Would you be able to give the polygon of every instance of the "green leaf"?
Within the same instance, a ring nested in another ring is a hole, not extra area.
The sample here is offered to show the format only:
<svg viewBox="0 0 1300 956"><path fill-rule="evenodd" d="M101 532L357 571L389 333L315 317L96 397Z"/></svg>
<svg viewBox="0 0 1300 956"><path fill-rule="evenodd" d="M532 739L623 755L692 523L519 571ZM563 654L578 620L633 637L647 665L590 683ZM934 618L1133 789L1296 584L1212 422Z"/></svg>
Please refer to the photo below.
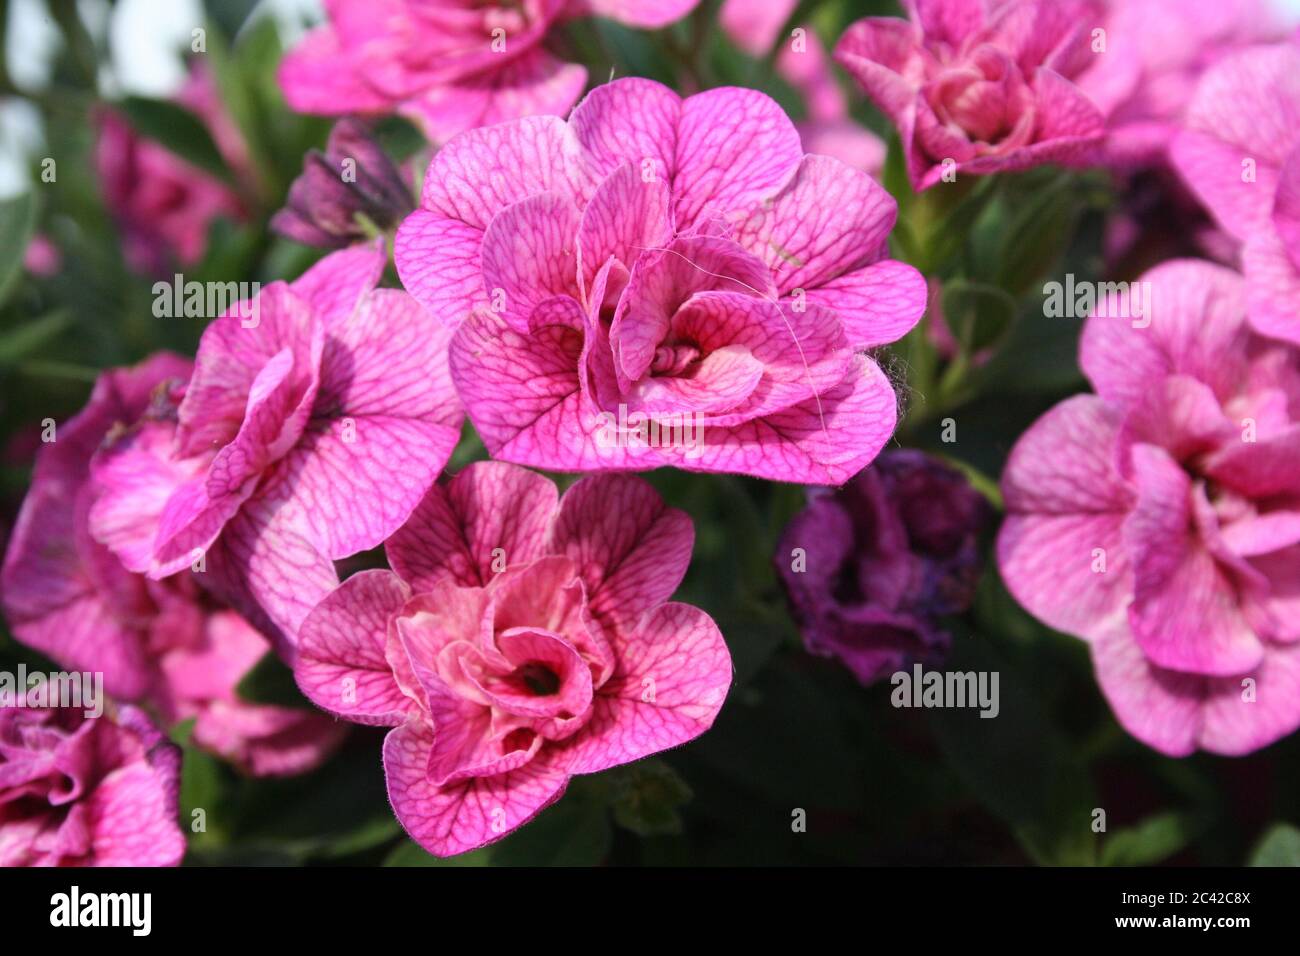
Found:
<svg viewBox="0 0 1300 956"><path fill-rule="evenodd" d="M1003 229L1000 249L997 285L1015 295L1025 295L1044 277L1063 254L1068 243L1074 236L1083 205L1081 198L1083 184L1078 177L1070 174L1059 174L1055 180L1027 194L1021 193L1015 197L1021 203L1011 214ZM1020 187L1027 188L1028 183L1019 183Z"/></svg>
<svg viewBox="0 0 1300 956"><path fill-rule="evenodd" d="M0 367L9 367L22 361L38 351L46 344L55 338L71 324L71 315L64 310L27 321L0 334Z"/></svg>
<svg viewBox="0 0 1300 956"><path fill-rule="evenodd" d="M310 707L297 687L292 670L280 660L274 652L267 652L252 669L241 679L236 689L236 694L247 702L301 708Z"/></svg>
<svg viewBox="0 0 1300 956"><path fill-rule="evenodd" d="M133 127L143 136L155 140L178 156L200 169L229 182L232 177L208 129L196 115L176 103L130 95L118 103L119 108L125 113Z"/></svg>
<svg viewBox="0 0 1300 956"><path fill-rule="evenodd" d="M36 203L33 195L29 192L0 202L0 304L4 303L22 268L23 260L35 226L36 214Z"/></svg>
<svg viewBox="0 0 1300 956"><path fill-rule="evenodd" d="M612 789L611 804L615 823L642 837L679 834L682 830L682 822L678 810L692 799L693 793L683 779L667 764L657 758L649 758L616 769L609 774Z"/></svg>
<svg viewBox="0 0 1300 956"><path fill-rule="evenodd" d="M989 201L996 193L996 179L991 177L964 177L952 182L941 182L912 197L906 202L900 202L898 225L900 251L904 254L908 262L927 275L952 275L951 267L966 245L973 223L981 217Z"/></svg>
<svg viewBox="0 0 1300 956"><path fill-rule="evenodd" d="M882 184L899 205L900 219L906 205L910 204L915 196L911 186L907 171L905 153L896 133L891 133L888 140L886 158L882 174Z"/></svg>
<svg viewBox="0 0 1300 956"><path fill-rule="evenodd" d="M1039 307L1037 314L1021 311L1020 320L1014 323L1005 341L989 363L980 369L981 379L996 383L999 391L1008 393L1053 392L1067 393L1087 386L1078 363L1078 343L1084 319L1065 317L1045 320Z"/></svg>
<svg viewBox="0 0 1300 956"><path fill-rule="evenodd" d="M944 283L942 296L944 317L953 335L968 356L992 345L1005 335L1013 322L1016 312L1016 301L1001 288L962 279L954 279Z"/></svg>
<svg viewBox="0 0 1300 956"><path fill-rule="evenodd" d="M1248 865L1256 867L1293 867L1300 866L1300 829L1288 823L1277 823L1267 831L1251 855Z"/></svg>
<svg viewBox="0 0 1300 956"><path fill-rule="evenodd" d="M295 777L271 779L241 779L223 809L233 819L229 828L231 847L258 848L297 859L336 859L379 847L402 833L388 802L382 774L378 772L380 734L370 729L354 728L342 749L318 769Z"/></svg>
<svg viewBox="0 0 1300 956"><path fill-rule="evenodd" d="M946 760L978 799L1009 826L1028 854L1039 863L1055 865L1090 865L1096 856L1096 838L1091 829L1091 811L1097 804L1091 781L1067 741L1053 725L1025 673L1021 673L1010 658L996 651L985 637L959 633L955 636L953 653L945 670L999 673L997 717L984 718L977 707L927 709L931 725Z"/></svg>
<svg viewBox="0 0 1300 956"><path fill-rule="evenodd" d="M219 811L225 804L226 787L222 766L216 758L194 746L191 739L195 719L189 719L178 724L171 729L169 736L182 749L181 782L179 798L181 827L185 832L191 848L200 848L220 842L225 822ZM195 830L201 821L202 829Z"/></svg>
<svg viewBox="0 0 1300 956"><path fill-rule="evenodd" d="M1135 826L1122 829L1110 835L1104 842L1100 860L1103 866L1140 866L1158 863L1177 853L1193 840L1203 828L1203 820L1195 815L1174 812L1152 815Z"/></svg>
<svg viewBox="0 0 1300 956"><path fill-rule="evenodd" d="M379 120L375 125L373 135L387 154L397 163L405 162L428 145L424 135L414 123L402 116L392 115Z"/></svg>

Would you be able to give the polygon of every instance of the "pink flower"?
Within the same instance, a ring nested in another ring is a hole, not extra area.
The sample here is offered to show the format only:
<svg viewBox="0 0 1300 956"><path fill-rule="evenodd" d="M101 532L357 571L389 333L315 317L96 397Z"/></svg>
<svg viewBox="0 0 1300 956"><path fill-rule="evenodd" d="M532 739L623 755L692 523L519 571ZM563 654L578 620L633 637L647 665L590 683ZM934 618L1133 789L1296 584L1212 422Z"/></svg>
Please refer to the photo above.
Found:
<svg viewBox="0 0 1300 956"><path fill-rule="evenodd" d="M1187 109L1186 129L1174 143L1171 156L1180 174L1226 232L1241 242L1251 323L1262 333L1300 344L1300 43L1289 42L1250 48L1225 58L1205 73Z"/></svg>
<svg viewBox="0 0 1300 956"><path fill-rule="evenodd" d="M180 754L136 708L122 707L97 718L87 718L77 709L0 708L0 866L178 866L186 846L177 818L179 813Z"/></svg>
<svg viewBox="0 0 1300 956"><path fill-rule="evenodd" d="M1101 111L1072 81L1095 64L1089 43L1091 31L1102 22L1100 0L912 0L910 21L875 16L852 24L836 46L835 56L899 130L913 187L923 191L941 180L947 167L978 175L1084 159L1105 128Z"/></svg>
<svg viewBox="0 0 1300 956"><path fill-rule="evenodd" d="M46 235L38 233L33 235L24 253L23 266L30 274L43 278L48 278L57 274L62 266L62 252Z"/></svg>
<svg viewBox="0 0 1300 956"><path fill-rule="evenodd" d="M118 113L106 109L98 114L98 133L93 157L106 204L122 234L124 255L130 268L148 275L166 275L173 267L192 265L203 259L209 227L218 216L241 221L246 215L236 191L212 175L193 166L154 141L139 136ZM222 111L209 73L198 69L176 99L204 120L227 161L238 171L247 166L246 150L231 122Z"/></svg>
<svg viewBox="0 0 1300 956"><path fill-rule="evenodd" d="M189 571L158 582L130 572L89 534L87 518L99 489L89 480L89 461L105 435L137 421L148 408L153 394L189 377L191 363L168 353L159 353L135 368L111 370L100 376L86 409L54 432L54 441L40 446L33 481L18 518L0 576L5 616L18 639L68 669L103 673L106 692L117 698L145 703L167 724L195 717L194 742L257 775L297 773L318 763L341 737L335 723L309 711L247 703L236 696L235 686L270 648L270 643L241 617L200 592L196 576Z"/></svg>
<svg viewBox="0 0 1300 956"><path fill-rule="evenodd" d="M499 839L560 798L571 775L601 771L689 741L710 727L722 704L733 674L728 651L713 620L694 606L666 602L686 572L694 536L688 515L666 506L646 482L631 476L593 476L582 479L559 498L551 481L513 465L488 461L469 466L446 485L433 488L407 524L386 545L395 571L364 571L346 580L304 620L296 674L302 691L323 708L360 723L394 726L383 747L389 796L399 821L420 844L438 856L457 854Z"/></svg>
<svg viewBox="0 0 1300 956"><path fill-rule="evenodd" d="M796 130L774 101L753 90L719 88L685 99L651 80L624 79L594 89L566 123L556 118L531 118L462 134L437 153L426 176L421 206L399 229L394 247L398 271L409 292L457 332L451 347L451 373L468 412L493 457L553 470L644 469L670 464L696 471L731 471L790 481L839 484L868 463L894 430L897 400L884 372L862 351L897 340L917 322L924 310L925 284L915 269L884 257L896 210L894 202L869 176L826 156L804 156Z"/></svg>
<svg viewBox="0 0 1300 956"><path fill-rule="evenodd" d="M881 139L850 118L847 98L833 74L827 52L813 29L806 24L798 28L796 35L782 39L783 47L776 59L777 72L803 96L808 117L797 125L805 152L832 156L879 179L884 166L885 145ZM750 56L765 57L771 49L780 29L795 11L797 0L725 0L719 12L721 26L737 45Z"/></svg>
<svg viewBox="0 0 1300 956"><path fill-rule="evenodd" d="M432 141L441 142L458 132L530 115L567 113L582 93L588 75L582 66L561 61L544 48L543 41L554 26L566 17L594 14L640 28L664 27L690 12L699 0L525 0L519 3L488 3L469 5L449 0L325 0L329 23L311 32L282 62L279 81L293 110L324 115L401 113L419 124Z"/></svg>
<svg viewBox="0 0 1300 956"><path fill-rule="evenodd" d="M1264 0L1238 0L1229 4L1216 0L1109 0L1103 24L1104 49L1096 49L1097 63L1079 78L1079 85L1107 116L1107 134L1098 160L1123 168L1163 163L1170 144L1179 131L1186 108L1200 75L1218 60L1244 46L1282 37L1281 25L1272 5Z"/></svg>
<svg viewBox="0 0 1300 956"><path fill-rule="evenodd" d="M1150 310L1137 320L1127 299L1108 300L1107 314L1090 317L1081 338L1081 365L1098 394L1073 397L1048 412L1021 438L1012 453L1001 482L1008 512L996 547L1001 571L1012 594L1042 622L1088 641L1099 683L1122 725L1137 738L1168 755L1185 755L1197 749L1236 755L1259 749L1300 727L1300 367L1300 352L1288 344L1261 338L1247 326L1241 277L1219 266L1188 260L1165 263L1142 276L1149 285Z"/></svg>
<svg viewBox="0 0 1300 956"><path fill-rule="evenodd" d="M275 639L278 650L289 659L298 622L338 581L332 561L375 547L404 522L438 474L458 439L462 417L446 370L447 333L404 292L374 288L385 263L382 241L331 254L290 285L277 281L212 323L204 333L189 383L159 391L148 414L132 427L112 433L92 463L92 477L101 490L88 514L91 535L114 551L128 569L158 580L197 564L207 576L204 581Z"/></svg>

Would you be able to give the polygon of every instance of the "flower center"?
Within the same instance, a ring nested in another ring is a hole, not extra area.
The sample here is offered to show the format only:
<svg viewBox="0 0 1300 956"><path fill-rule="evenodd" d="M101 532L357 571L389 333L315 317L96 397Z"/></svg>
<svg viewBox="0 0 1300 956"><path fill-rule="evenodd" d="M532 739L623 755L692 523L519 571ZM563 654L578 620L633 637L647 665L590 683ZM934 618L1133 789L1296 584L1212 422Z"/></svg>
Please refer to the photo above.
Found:
<svg viewBox="0 0 1300 956"><path fill-rule="evenodd" d="M535 696L551 696L556 694L560 687L560 678L545 664L536 661L527 663L520 668L520 678L529 691Z"/></svg>
<svg viewBox="0 0 1300 956"><path fill-rule="evenodd" d="M700 358L700 352L698 348L688 343L672 345L660 345L655 351L651 366L651 374L662 376L672 376L681 374L685 369Z"/></svg>

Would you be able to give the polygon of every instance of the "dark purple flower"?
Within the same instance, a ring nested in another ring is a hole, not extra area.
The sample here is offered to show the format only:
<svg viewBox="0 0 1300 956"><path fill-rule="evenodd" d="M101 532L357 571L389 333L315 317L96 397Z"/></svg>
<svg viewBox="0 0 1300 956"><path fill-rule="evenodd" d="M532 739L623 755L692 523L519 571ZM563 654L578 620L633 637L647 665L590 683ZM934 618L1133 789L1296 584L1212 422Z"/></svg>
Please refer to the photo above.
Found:
<svg viewBox="0 0 1300 956"><path fill-rule="evenodd" d="M945 655L951 639L938 625L938 618L968 608L980 570L978 534L991 521L991 508L959 472L921 451L887 451L841 488L812 488L808 506L788 524L778 548L775 562L809 652L839 658L863 684L869 684L916 662L935 663Z"/></svg>
<svg viewBox="0 0 1300 956"><path fill-rule="evenodd" d="M341 248L368 236L358 216L363 216L380 229L387 229L415 209L411 193L398 170L372 137L364 125L356 120L345 119L333 126L324 153L314 149L304 157L303 171L291 186L286 207L275 214L270 227L283 236L308 245L325 248Z"/></svg>

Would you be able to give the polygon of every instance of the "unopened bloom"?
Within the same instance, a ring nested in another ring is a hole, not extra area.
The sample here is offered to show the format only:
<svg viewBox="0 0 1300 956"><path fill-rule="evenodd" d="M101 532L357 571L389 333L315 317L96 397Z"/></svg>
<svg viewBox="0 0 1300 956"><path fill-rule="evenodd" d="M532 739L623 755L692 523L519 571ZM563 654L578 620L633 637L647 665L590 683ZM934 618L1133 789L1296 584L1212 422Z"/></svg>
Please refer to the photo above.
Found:
<svg viewBox="0 0 1300 956"><path fill-rule="evenodd" d="M286 207L275 214L269 225L275 232L305 244L325 248L340 248L367 237L366 221L381 230L388 229L413 210L414 204L410 189L395 166L361 123L346 118L333 126L324 153L314 149L304 157L303 171L290 187Z"/></svg>
<svg viewBox="0 0 1300 956"><path fill-rule="evenodd" d="M841 488L810 489L808 506L788 524L774 560L809 652L839 659L866 685L916 663L936 664L944 657L952 639L940 626L939 618L968 608L981 568L977 536L990 524L991 508L960 472L921 451L888 451Z"/></svg>
<svg viewBox="0 0 1300 956"><path fill-rule="evenodd" d="M178 866L186 846L179 822L180 752L135 708L122 706L91 719L75 708L0 708L0 866Z"/></svg>
<svg viewBox="0 0 1300 956"><path fill-rule="evenodd" d="M723 703L732 675L730 656L716 625L701 609L668 600L686 572L694 539L689 516L666 506L649 484L631 475L585 477L559 498L551 481L516 466L488 461L470 466L444 486L434 486L410 520L386 545L393 571L363 571L345 580L303 622L296 672L300 688L321 707L357 722L393 726L384 744L384 766L391 803L402 826L427 850L441 856L464 852L506 836L561 796L571 775L603 770L684 743L708 729Z"/></svg>
<svg viewBox="0 0 1300 956"><path fill-rule="evenodd" d="M611 18L629 26L652 28L664 27L690 12L699 0L656 0L648 3L623 0L525 0L519 3L485 3L469 5L451 0L327 0L328 23L310 32L286 57L278 75L288 103L297 111L324 115L401 113L419 124L432 141L441 142L458 132L530 115L566 113L579 98L588 78L584 67L560 60L544 47L545 37L562 18L591 14Z"/></svg>
<svg viewBox="0 0 1300 956"><path fill-rule="evenodd" d="M209 576L204 581L277 641L277 649L289 658L298 621L338 581L332 561L375 547L402 524L439 473L459 437L461 413L446 371L447 332L403 291L374 288L385 263L382 241L333 253L292 283L275 282L213 322L203 334L191 378L159 392L142 420L111 435L92 461L91 475L99 490L89 513L90 534L110 548L128 569L159 580L193 566Z"/></svg>
<svg viewBox="0 0 1300 956"><path fill-rule="evenodd" d="M1172 156L1180 175L1225 231L1243 244L1241 252L1251 322L1259 332L1300 344L1300 41L1250 47L1223 59L1205 73L1186 111L1186 128L1174 142Z"/></svg>
<svg viewBox="0 0 1300 956"><path fill-rule="evenodd" d="M159 353L135 367L103 372L85 409L53 433L54 440L40 446L31 485L16 522L0 575L0 602L14 635L69 670L102 673L106 692L118 699L143 703L167 725L194 717L193 741L256 775L298 773L320 761L341 737L336 724L309 710L254 704L238 698L236 685L270 649L270 643L238 614L202 591L190 569L159 582L131 572L89 533L88 516L99 490L89 477L90 458L108 433L133 425L147 411L156 392L188 379L192 363L168 353Z"/></svg>
<svg viewBox="0 0 1300 956"><path fill-rule="evenodd" d="M1247 324L1243 280L1227 269L1197 261L1172 261L1145 273L1152 307L1148 318L1134 320L1123 296L1113 299L1084 326L1080 364L1097 392L1063 401L1032 426L1014 447L1002 479L1007 515L996 548L1002 575L1015 598L1046 624L1089 642L1098 682L1124 728L1162 753L1178 756L1200 749L1233 756L1257 750L1300 727L1300 616L1295 583L1300 580L1300 353L1293 345L1259 337Z"/></svg>
<svg viewBox="0 0 1300 956"><path fill-rule="evenodd" d="M566 121L540 116L462 134L436 153L427 175L420 208L403 223L394 242L397 268L407 290L457 332L451 347L451 369L459 396L493 457L553 470L647 469L669 464L690 470L736 472L787 481L839 483L867 464L894 430L897 400L889 380L865 350L897 340L920 319L925 303L925 283L913 268L886 257L897 205L871 177L830 157L804 155L798 133L777 104L757 91L724 87L684 99L652 80L624 79L596 88Z"/></svg>
<svg viewBox="0 0 1300 956"><path fill-rule="evenodd" d="M898 129L912 185L920 191L940 182L946 173L986 174L1083 159L1105 129L1102 112L1072 81L1096 65L1090 46L1091 31L1101 23L1102 6L1099 0L911 0L909 20L874 16L851 24L835 48L835 56Z"/></svg>

